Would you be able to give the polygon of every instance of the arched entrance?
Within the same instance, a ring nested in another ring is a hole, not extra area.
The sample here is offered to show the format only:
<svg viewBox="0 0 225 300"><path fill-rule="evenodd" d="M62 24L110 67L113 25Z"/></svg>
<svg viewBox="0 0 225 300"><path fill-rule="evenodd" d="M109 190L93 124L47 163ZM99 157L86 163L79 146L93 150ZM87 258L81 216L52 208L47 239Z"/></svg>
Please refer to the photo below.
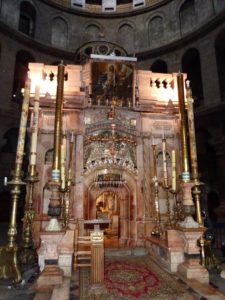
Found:
<svg viewBox="0 0 225 300"><path fill-rule="evenodd" d="M105 236L109 238L116 237L120 246L124 246L130 243L132 237L136 235L135 231L135 226L132 225L135 219L136 211L134 201L135 203L135 188L131 190L129 186L125 181L117 186L102 186L98 184L94 181L88 187L84 210L86 213L84 218L90 220L95 219L104 220L109 220L109 224L105 230Z"/></svg>

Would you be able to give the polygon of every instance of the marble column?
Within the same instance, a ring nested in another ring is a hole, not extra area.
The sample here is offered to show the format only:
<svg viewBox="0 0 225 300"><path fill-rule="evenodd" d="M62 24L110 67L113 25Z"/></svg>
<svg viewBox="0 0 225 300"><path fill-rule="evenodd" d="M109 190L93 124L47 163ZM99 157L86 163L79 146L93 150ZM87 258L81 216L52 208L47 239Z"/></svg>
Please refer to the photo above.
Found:
<svg viewBox="0 0 225 300"><path fill-rule="evenodd" d="M151 191L151 181L150 183L151 178L150 157L150 151L151 147L150 142L150 137L148 136L144 137L143 138L143 183L143 191L144 209L143 216L145 219L150 217L150 205L151 197L150 199Z"/></svg>
<svg viewBox="0 0 225 300"><path fill-rule="evenodd" d="M75 171L74 169L75 177L75 187L73 201L72 208L73 206L73 216L76 218L81 218L81 220L84 216L84 205L83 201L84 193L84 188L83 183L80 177L83 171L83 137L81 134L77 134L79 135L76 135L75 154L74 164Z"/></svg>

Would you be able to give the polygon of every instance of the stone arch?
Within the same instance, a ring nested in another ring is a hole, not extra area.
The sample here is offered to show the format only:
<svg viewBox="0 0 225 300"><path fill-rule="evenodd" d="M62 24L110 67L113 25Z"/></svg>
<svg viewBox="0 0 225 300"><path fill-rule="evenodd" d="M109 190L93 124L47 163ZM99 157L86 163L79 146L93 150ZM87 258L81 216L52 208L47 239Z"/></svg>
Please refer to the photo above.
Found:
<svg viewBox="0 0 225 300"><path fill-rule="evenodd" d="M155 46L159 45L161 40L164 38L164 20L162 16L158 15L152 17L149 22L148 25L148 29L149 45L154 47Z"/></svg>
<svg viewBox="0 0 225 300"><path fill-rule="evenodd" d="M53 160L53 153L54 149L52 148L48 149L45 153L44 165L45 164L52 164Z"/></svg>
<svg viewBox="0 0 225 300"><path fill-rule="evenodd" d="M193 96L196 101L195 102L195 106L199 106L203 104L204 100L204 98L202 80L200 54L197 48L190 48L183 54L182 59L182 71L187 74L187 79L190 80L192 91Z"/></svg>
<svg viewBox="0 0 225 300"><path fill-rule="evenodd" d="M103 29L101 25L100 24L96 22L94 22L86 24L84 32L85 34L85 39L89 41L91 40L94 41L98 41L103 33Z"/></svg>
<svg viewBox="0 0 225 300"><path fill-rule="evenodd" d="M157 60L154 62L152 64L150 68L150 69L152 72L161 73L168 73L168 69L167 64L164 60L158 59L160 60Z"/></svg>
<svg viewBox="0 0 225 300"><path fill-rule="evenodd" d="M20 14L19 19L18 30L23 33L32 37L34 37L35 32L36 18L36 10L35 8L30 2L26 1L22 1L20 4Z"/></svg>
<svg viewBox="0 0 225 300"><path fill-rule="evenodd" d="M117 33L118 31L118 40L119 44L123 45L124 48L130 53L134 53L135 49L135 33L134 26L129 22L123 22L118 28Z"/></svg>
<svg viewBox="0 0 225 300"><path fill-rule="evenodd" d="M195 1L193 0L185 0L181 5L179 11L179 18L181 35L182 35L192 30L193 23L194 25L195 23Z"/></svg>
<svg viewBox="0 0 225 300"><path fill-rule="evenodd" d="M137 235L136 221L137 211L136 198L137 190L135 180L132 175L128 173L129 172L124 173L125 182L118 188L112 187L98 188L95 181L96 177L96 170L93 170L92 172L84 177L84 205L83 209L84 215L84 219L92 219L96 218L96 199L99 195L105 191L111 191L116 193L119 195L120 219L120 243L123 244L129 243L132 239L136 239ZM98 174L102 171L98 169L97 172Z"/></svg>
<svg viewBox="0 0 225 300"><path fill-rule="evenodd" d="M221 30L223 31L220 31L216 38L215 43L216 56L217 64L218 75L220 87L221 99L223 101L225 101L225 80L224 82L225 74L225 54L224 56L225 50L225 29Z"/></svg>
<svg viewBox="0 0 225 300"><path fill-rule="evenodd" d="M61 48L66 48L68 43L68 24L66 20L60 16L61 17L55 17L52 21L52 30L51 41L52 45Z"/></svg>
<svg viewBox="0 0 225 300"><path fill-rule="evenodd" d="M15 65L14 72L13 91L12 99L17 102L21 102L23 97L21 90L22 89L23 89L25 85L26 75L27 77L28 66L29 62L35 62L35 60L32 54L29 52L25 50L19 50L16 55Z"/></svg>

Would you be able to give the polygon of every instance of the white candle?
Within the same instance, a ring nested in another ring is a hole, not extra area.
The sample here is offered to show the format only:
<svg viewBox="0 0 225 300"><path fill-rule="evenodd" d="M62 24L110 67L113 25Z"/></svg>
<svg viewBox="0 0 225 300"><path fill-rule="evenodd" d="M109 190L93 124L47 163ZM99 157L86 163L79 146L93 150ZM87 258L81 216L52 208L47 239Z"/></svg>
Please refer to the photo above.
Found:
<svg viewBox="0 0 225 300"><path fill-rule="evenodd" d="M34 165L36 164L37 148L37 142L38 130L39 112L40 93L40 86L36 84L35 89L34 107L33 112L33 123L31 129L32 133L31 136L31 140L30 159L30 165Z"/></svg>
<svg viewBox="0 0 225 300"><path fill-rule="evenodd" d="M61 146L61 188L64 189L65 189L66 181L66 141L67 143L66 135L63 135L63 138Z"/></svg>
<svg viewBox="0 0 225 300"><path fill-rule="evenodd" d="M163 164L163 173L164 183L166 187L168 185L168 181L167 166L166 151L166 139L162 139L162 148Z"/></svg>
<svg viewBox="0 0 225 300"><path fill-rule="evenodd" d="M172 150L172 155L171 153L172 159L172 190L175 191L176 191L176 155L175 150Z"/></svg>
<svg viewBox="0 0 225 300"><path fill-rule="evenodd" d="M17 146L16 157L16 164L21 164L22 166L24 151L25 139L27 124L28 114L29 108L30 90L31 82L29 78L26 81L25 85L23 102L21 115L20 122L19 134Z"/></svg>
<svg viewBox="0 0 225 300"><path fill-rule="evenodd" d="M8 181L7 177L4 177L4 186L7 186L8 182Z"/></svg>
<svg viewBox="0 0 225 300"><path fill-rule="evenodd" d="M198 176L198 167L197 152L196 141L195 130L194 115L193 104L193 100L192 98L188 98L187 100L188 124L189 134L190 148L191 164L192 176L195 180Z"/></svg>
<svg viewBox="0 0 225 300"><path fill-rule="evenodd" d="M71 135L71 137L70 142L73 143L74 141L74 132L72 130Z"/></svg>

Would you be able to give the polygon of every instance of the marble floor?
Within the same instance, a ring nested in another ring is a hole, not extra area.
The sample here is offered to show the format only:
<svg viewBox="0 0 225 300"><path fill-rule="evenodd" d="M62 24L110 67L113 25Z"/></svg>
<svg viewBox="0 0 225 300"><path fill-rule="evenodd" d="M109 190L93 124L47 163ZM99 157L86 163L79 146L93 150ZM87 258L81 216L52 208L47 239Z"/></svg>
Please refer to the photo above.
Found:
<svg viewBox="0 0 225 300"><path fill-rule="evenodd" d="M31 282L23 282L17 286L13 286L10 282L0 281L0 300L81 300L79 297L79 272L75 271L70 278L64 278L63 283L59 285L54 286L51 290L46 289L37 291L34 287L36 286ZM193 299L199 299L220 300L225 299L225 279L221 278L219 272L211 271L210 276L211 284L202 284L195 280L191 280L186 282L181 282L186 285L188 290L193 297ZM114 255L118 256L145 255L145 249L141 248L135 251L130 249L122 250L112 249L106 251L106 256ZM225 270L225 263L223 262L221 266ZM94 299L98 299L98 297L90 298L90 300ZM25 275L29 277L29 274Z"/></svg>
<svg viewBox="0 0 225 300"><path fill-rule="evenodd" d="M24 276L24 280L18 285L12 285L12 283L5 280L0 280L0 300L81 300L79 296L79 271L73 272L72 277L65 277L62 284L60 285L53 286L53 288L48 290L36 290L34 285L37 276L34 276L35 271L30 268ZM184 282L194 299L225 300L225 279L221 278L220 272L215 270L210 272L210 284L202 284L195 280ZM106 240L105 247L107 248L105 254L106 256L146 255L144 248L134 250L128 248L123 250L114 248L110 249L110 239ZM219 256L221 264L220 267L225 270L225 257L222 257L222 253L217 251L217 256ZM0 233L0 242L2 245L5 241L5 236ZM5 226L1 231L5 232ZM113 244L116 244L114 240ZM96 296L94 299L98 299ZM165 300L171 300L170 298Z"/></svg>

